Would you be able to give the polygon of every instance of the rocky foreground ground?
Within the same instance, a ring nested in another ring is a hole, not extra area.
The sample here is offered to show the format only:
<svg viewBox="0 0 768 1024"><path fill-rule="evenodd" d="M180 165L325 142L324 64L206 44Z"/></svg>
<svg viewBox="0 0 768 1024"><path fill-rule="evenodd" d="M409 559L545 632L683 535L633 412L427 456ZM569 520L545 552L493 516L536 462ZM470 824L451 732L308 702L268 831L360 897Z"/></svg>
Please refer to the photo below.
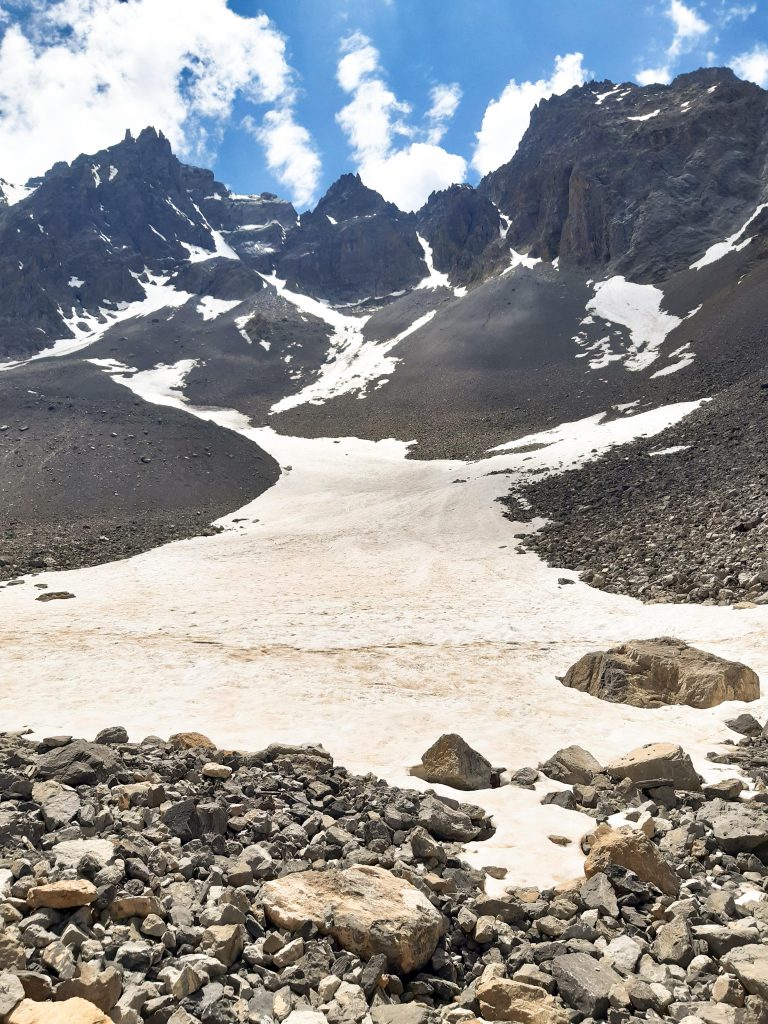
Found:
<svg viewBox="0 0 768 1024"><path fill-rule="evenodd" d="M0 1021L12 1024L224 1024L230 1022L421 1024L480 1020L556 1024L604 1019L619 1024L635 1019L735 1024L768 1021L768 744L757 721L745 714L732 724L744 738L717 758L732 758L750 778L749 802L739 778L704 787L683 749L655 743L604 766L576 745L559 751L543 765L491 769L490 783L538 787L544 802L584 811L596 821L584 840L584 876L544 890L508 888L500 896L485 893L487 879L504 879L503 869L471 869L462 859L462 844L491 836L494 823L457 788L457 800L389 786L375 777L350 775L321 748L273 746L256 753L223 751L199 733L130 743L123 728L106 729L93 743L61 736L34 743L15 733L0 737ZM487 760L450 735L429 750L416 774L451 771L454 786L467 788L486 781Z"/></svg>

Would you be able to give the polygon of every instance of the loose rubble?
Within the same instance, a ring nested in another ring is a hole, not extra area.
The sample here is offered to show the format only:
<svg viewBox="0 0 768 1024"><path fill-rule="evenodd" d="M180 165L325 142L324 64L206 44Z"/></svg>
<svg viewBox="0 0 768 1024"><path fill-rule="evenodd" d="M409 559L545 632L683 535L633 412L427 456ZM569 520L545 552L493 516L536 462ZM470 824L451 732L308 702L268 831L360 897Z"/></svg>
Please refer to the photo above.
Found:
<svg viewBox="0 0 768 1024"><path fill-rule="evenodd" d="M716 1024L756 1024L768 1018L768 740L751 732L719 756L733 756L754 782L745 803L745 786L702 785L683 748L653 743L602 766L588 750L567 746L538 767L500 773L501 784L539 783L543 800L591 815L596 827L583 839L584 875L552 888L486 892L486 876L462 860L462 843L490 838L494 826L481 808L455 799L390 786L375 777L350 775L321 748L275 745L256 753L223 751L199 733L130 743L121 727L102 731L96 743L59 736L33 743L16 734L0 734L0 1024L228 1024L234 1022L305 1024L462 1024L477 1020L557 1024L672 1020ZM546 793L546 775L565 788Z"/></svg>

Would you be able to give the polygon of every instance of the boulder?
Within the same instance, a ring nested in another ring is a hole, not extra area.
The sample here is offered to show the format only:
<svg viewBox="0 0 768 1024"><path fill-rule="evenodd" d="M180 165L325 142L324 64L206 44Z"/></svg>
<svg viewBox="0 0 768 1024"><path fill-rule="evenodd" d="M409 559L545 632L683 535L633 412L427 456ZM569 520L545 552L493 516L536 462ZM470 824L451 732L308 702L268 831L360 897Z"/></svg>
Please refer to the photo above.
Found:
<svg viewBox="0 0 768 1024"><path fill-rule="evenodd" d="M559 1002L540 987L502 978L489 978L478 983L476 993L482 1017L486 1021L514 1021L523 1024L568 1024L569 1015Z"/></svg>
<svg viewBox="0 0 768 1024"><path fill-rule="evenodd" d="M720 799L715 799L702 805L698 813L699 818L710 825L719 847L726 853L752 853L765 850L768 845L768 809L764 804L727 802Z"/></svg>
<svg viewBox="0 0 768 1024"><path fill-rule="evenodd" d="M614 866L619 866L635 873L641 880L651 883L667 895L678 896L680 887L680 881L676 873L657 848L641 831L628 828L613 829L601 827L600 831L596 833L584 866L584 872L588 879L600 873L606 873Z"/></svg>
<svg viewBox="0 0 768 1024"><path fill-rule="evenodd" d="M403 973L409 973L423 966L430 959L445 928L444 919L421 892L408 882L379 867L358 865L347 869L311 870L292 874L266 883L261 891L267 917L276 925L294 931L311 921L320 932L331 936L344 948L366 959L376 954L384 954L392 968Z"/></svg>
<svg viewBox="0 0 768 1024"><path fill-rule="evenodd" d="M200 749L217 750L216 746L206 735L196 732L180 732L170 736L168 741L172 748L177 750L190 749Z"/></svg>
<svg viewBox="0 0 768 1024"><path fill-rule="evenodd" d="M73 740L65 745L48 751L39 757L37 768L37 776L41 779L54 779L60 783L71 786L90 785L104 781L118 770L121 763L119 755L107 745L87 742L82 740Z"/></svg>
<svg viewBox="0 0 768 1024"><path fill-rule="evenodd" d="M475 750L458 734L444 734L423 754L421 764L411 767L410 774L431 783L444 785L464 791L486 789L491 788L493 768L489 761L481 754Z"/></svg>
<svg viewBox="0 0 768 1024"><path fill-rule="evenodd" d="M99 732L95 738L95 742L99 744L127 744L129 739L127 731L123 726L112 726L104 729Z"/></svg>
<svg viewBox="0 0 768 1024"><path fill-rule="evenodd" d="M753 701L760 697L759 677L745 665L727 660L689 646L682 641L670 636L646 640L631 640L605 651L592 652L584 656L569 669L562 681L564 685L613 703L623 703L642 708L654 708L666 705L686 705L698 708L710 708L727 701Z"/></svg>
<svg viewBox="0 0 768 1024"><path fill-rule="evenodd" d="M728 972L736 976L749 994L759 996L764 1000L768 1001L768 946L759 944L749 944L732 949L723 956L721 962L724 969Z"/></svg>
<svg viewBox="0 0 768 1024"><path fill-rule="evenodd" d="M24 999L17 1007L8 1019L8 1024L112 1024L111 1020L95 1005L81 998L72 998L59 1002L40 1002Z"/></svg>
<svg viewBox="0 0 768 1024"><path fill-rule="evenodd" d="M762 732L762 727L757 719L752 715L746 712L740 714L732 719L726 720L725 725L733 731L743 736L756 737L760 736Z"/></svg>
<svg viewBox="0 0 768 1024"><path fill-rule="evenodd" d="M545 762L539 765L540 771L548 777L568 785L587 785L591 783L595 775L602 773L603 768L590 752L577 745L573 745L560 749Z"/></svg>
<svg viewBox="0 0 768 1024"><path fill-rule="evenodd" d="M64 880L33 887L28 892L26 898L28 905L34 909L40 908L67 909L85 906L95 901L97 896L96 886L90 881L83 879Z"/></svg>
<svg viewBox="0 0 768 1024"><path fill-rule="evenodd" d="M621 984L622 978L608 963L595 960L586 953L576 952L554 957L552 964L552 974L557 982L560 996L567 1004L586 1016L600 1019L606 1016L609 1005L609 994L612 987Z"/></svg>
<svg viewBox="0 0 768 1024"><path fill-rule="evenodd" d="M80 965L79 975L75 978L61 982L56 989L55 1000L60 1001L78 997L84 999L93 1004L106 1014L117 1004L122 992L122 976L113 966L108 966L102 971L96 962L85 962Z"/></svg>
<svg viewBox="0 0 768 1024"><path fill-rule="evenodd" d="M667 743L651 743L635 749L609 763L606 767L606 772L617 781L628 777L637 787L648 789L668 785L674 789L698 792L701 788L701 783L688 754L679 746Z"/></svg>
<svg viewBox="0 0 768 1024"><path fill-rule="evenodd" d="M5 1020L25 997L25 992L22 984L18 977L10 972L0 972L0 1020Z"/></svg>

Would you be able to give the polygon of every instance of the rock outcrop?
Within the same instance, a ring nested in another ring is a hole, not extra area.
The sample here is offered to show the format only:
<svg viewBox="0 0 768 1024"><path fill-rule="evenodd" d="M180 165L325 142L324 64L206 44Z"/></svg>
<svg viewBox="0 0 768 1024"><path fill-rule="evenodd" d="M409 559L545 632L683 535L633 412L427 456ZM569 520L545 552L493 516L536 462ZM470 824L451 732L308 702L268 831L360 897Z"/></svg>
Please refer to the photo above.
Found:
<svg viewBox="0 0 768 1024"><path fill-rule="evenodd" d="M751 701L760 698L760 685L756 673L746 666L689 646L681 640L668 637L646 640L630 640L606 651L593 652L585 655L570 668L563 679L563 684L603 700L646 708L680 704L698 708L713 707L725 701Z"/></svg>

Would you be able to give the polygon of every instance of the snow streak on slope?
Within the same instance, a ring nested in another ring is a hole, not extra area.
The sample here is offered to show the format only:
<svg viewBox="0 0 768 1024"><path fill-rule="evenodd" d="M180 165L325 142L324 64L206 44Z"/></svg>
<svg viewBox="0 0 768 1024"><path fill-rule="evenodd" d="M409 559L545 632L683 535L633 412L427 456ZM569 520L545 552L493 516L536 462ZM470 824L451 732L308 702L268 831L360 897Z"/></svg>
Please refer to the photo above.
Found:
<svg viewBox="0 0 768 1024"><path fill-rule="evenodd" d="M768 202L760 205L745 223L732 235L724 241L712 245L699 260L690 265L690 269L696 270L715 262L732 252L736 252L741 250L751 243L753 237L748 237L739 243L738 240L763 211L768 208Z"/></svg>
<svg viewBox="0 0 768 1024"><path fill-rule="evenodd" d="M389 354L394 347L431 320L436 311L430 311L419 318L397 336L385 342L365 339L363 328L371 316L355 317L344 314L320 301L286 289L285 282L274 276L261 275L265 281L274 286L280 295L298 308L326 322L333 330L330 340L330 349L325 363L319 369L317 379L295 394L287 396L273 405L270 412L280 413L306 403L319 404L340 395L357 392L359 398L364 398L368 387L372 382L384 378L394 370L399 360Z"/></svg>
<svg viewBox="0 0 768 1024"><path fill-rule="evenodd" d="M709 776L724 769L702 763L705 755L723 736L722 721L734 715L733 704L704 711L681 707L647 710L603 703L562 686L555 677L585 651L634 636L673 634L768 672L768 608L745 612L696 606L648 605L583 586L559 587L562 570L547 568L533 553L517 554L510 538L523 527L506 522L496 501L533 463L541 472L557 468L569 443L568 465L615 440L614 424L586 421L560 429L563 439L535 452L509 451L474 463L408 460L403 442L291 438L251 427L239 412L191 408L173 394L187 364L122 375L121 382L149 401L178 402L186 411L237 430L292 467L271 490L223 521L224 534L174 543L122 562L67 573L43 572L35 580L77 595L63 606L37 604L31 587L0 588L0 712L8 729L30 725L47 735L63 732L92 736L102 726L120 720L134 737L197 728L222 746L255 750L271 741L322 742L342 764L418 789L427 786L404 772L442 732L459 731L493 762L513 768L536 764L565 744L578 741L603 761L647 741L681 741ZM499 831L490 841L470 847L472 863L505 865L510 874L498 884L547 884L582 872L577 839L592 820L540 802L541 793L506 787L471 795L494 813ZM564 849L546 840L549 833L568 835L575 843ZM658 427L685 412L679 407L659 414ZM749 707L765 718L768 700ZM629 437L633 417L620 424Z"/></svg>
<svg viewBox="0 0 768 1024"><path fill-rule="evenodd" d="M417 234L417 238L422 248L424 254L424 258L429 274L416 285L416 289L436 289L442 287L453 291L455 297L463 297L468 290L464 287L453 287L447 274L437 271L434 264L433 252L431 247L427 241L421 236Z"/></svg>
<svg viewBox="0 0 768 1024"><path fill-rule="evenodd" d="M190 293L178 290L168 283L168 279L153 275L148 269L141 274L133 274L144 291L145 297L134 302L117 304L116 308L101 307L98 314L86 312L76 312L73 306L69 314L60 309L61 317L75 337L56 340L52 345L26 360L0 364L0 370L7 370L38 359L69 355L88 347L101 338L105 332L118 323L133 318L147 316L161 309L180 307L195 296Z"/></svg>

